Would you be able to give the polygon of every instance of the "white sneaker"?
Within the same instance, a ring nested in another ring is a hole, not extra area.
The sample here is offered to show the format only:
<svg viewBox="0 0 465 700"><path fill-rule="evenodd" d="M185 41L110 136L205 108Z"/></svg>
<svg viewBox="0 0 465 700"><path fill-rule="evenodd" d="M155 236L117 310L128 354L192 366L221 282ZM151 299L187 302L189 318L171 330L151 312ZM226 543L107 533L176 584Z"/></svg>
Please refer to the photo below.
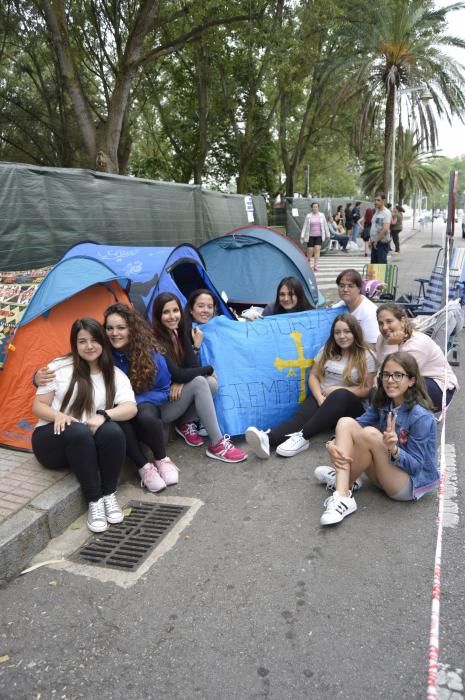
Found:
<svg viewBox="0 0 465 700"><path fill-rule="evenodd" d="M320 466L315 469L314 474L315 478L321 483L326 485L327 489L331 490L335 490L336 478L336 471L334 467L326 466ZM367 479L366 475L363 472L355 481L352 487L352 491L357 491L361 489L364 483Z"/></svg>
<svg viewBox="0 0 465 700"><path fill-rule="evenodd" d="M107 522L111 524L116 524L122 522L124 518L124 514L116 498L116 493L114 493L107 495L103 497L104 506Z"/></svg>
<svg viewBox="0 0 465 700"><path fill-rule="evenodd" d="M268 432L262 431L252 426L248 428L245 434L245 438L248 445L258 458L263 459L268 459L270 455L270 449Z"/></svg>
<svg viewBox="0 0 465 700"><path fill-rule="evenodd" d="M295 455L308 449L310 442L304 438L302 431L301 431L285 436L289 438L277 447L276 453L284 457L291 457Z"/></svg>
<svg viewBox="0 0 465 700"><path fill-rule="evenodd" d="M97 501L93 502L89 502L87 525L89 530L96 533L100 533L106 531L108 527L106 514L105 513L105 507L103 498L101 498Z"/></svg>
<svg viewBox="0 0 465 700"><path fill-rule="evenodd" d="M326 499L324 503L325 507L325 510L320 519L320 524L321 526L336 524L342 521L344 518L357 510L357 504L351 493L349 496L342 496L336 490L333 495Z"/></svg>

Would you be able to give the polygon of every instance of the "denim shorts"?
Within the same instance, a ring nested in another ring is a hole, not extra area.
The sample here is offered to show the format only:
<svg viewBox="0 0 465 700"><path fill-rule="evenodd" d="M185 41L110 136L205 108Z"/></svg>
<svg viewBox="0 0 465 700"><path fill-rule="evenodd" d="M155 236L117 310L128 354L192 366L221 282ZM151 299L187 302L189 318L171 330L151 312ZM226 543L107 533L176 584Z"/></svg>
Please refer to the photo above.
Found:
<svg viewBox="0 0 465 700"><path fill-rule="evenodd" d="M409 479L399 491L394 495L390 496L391 499L399 501L407 501L416 500L413 495L413 486L412 481L409 477Z"/></svg>

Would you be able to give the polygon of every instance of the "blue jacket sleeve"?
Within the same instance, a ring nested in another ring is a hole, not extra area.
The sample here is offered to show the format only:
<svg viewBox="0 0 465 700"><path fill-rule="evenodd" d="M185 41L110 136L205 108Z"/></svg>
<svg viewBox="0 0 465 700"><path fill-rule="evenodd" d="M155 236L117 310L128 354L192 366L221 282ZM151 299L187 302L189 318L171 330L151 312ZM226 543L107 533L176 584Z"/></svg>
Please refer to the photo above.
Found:
<svg viewBox="0 0 465 700"><path fill-rule="evenodd" d="M425 463L435 455L436 449L436 426L433 414L423 414L410 423L406 445L399 444L399 454L396 460L390 460L396 463L399 467L412 476L422 471Z"/></svg>
<svg viewBox="0 0 465 700"><path fill-rule="evenodd" d="M379 429L380 425L380 415L379 411L370 405L363 414L355 420L363 427L370 426L375 427Z"/></svg>

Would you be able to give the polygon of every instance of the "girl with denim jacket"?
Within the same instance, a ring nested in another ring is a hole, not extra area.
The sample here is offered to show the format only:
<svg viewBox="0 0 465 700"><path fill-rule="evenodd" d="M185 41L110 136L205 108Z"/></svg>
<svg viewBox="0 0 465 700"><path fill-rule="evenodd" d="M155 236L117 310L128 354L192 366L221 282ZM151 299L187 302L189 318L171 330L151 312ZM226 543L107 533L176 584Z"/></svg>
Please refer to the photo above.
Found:
<svg viewBox="0 0 465 700"><path fill-rule="evenodd" d="M379 372L378 387L371 406L358 419L340 418L336 428L336 438L327 443L328 452L334 467L318 467L315 471L316 479L335 489L333 495L325 501L325 510L319 522L323 525L335 524L358 509L352 494L353 486L360 487L360 478L363 473L394 500L407 501L418 500L428 491L437 488L440 478L436 461L436 422L432 412L433 407L420 374L416 360L407 352L397 352L386 356Z"/></svg>

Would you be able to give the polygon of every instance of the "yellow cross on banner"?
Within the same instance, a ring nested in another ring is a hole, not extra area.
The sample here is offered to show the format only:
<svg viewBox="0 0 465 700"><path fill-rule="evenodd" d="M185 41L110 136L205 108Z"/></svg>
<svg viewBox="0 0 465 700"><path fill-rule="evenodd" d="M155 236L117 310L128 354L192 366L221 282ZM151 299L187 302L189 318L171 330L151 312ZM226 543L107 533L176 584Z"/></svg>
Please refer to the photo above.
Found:
<svg viewBox="0 0 465 700"><path fill-rule="evenodd" d="M300 369L300 384L299 403L302 403L306 397L306 369L311 367L313 364L313 360L304 356L302 340L302 333L295 331L290 334L296 346L297 352L297 358L293 359L285 360L279 357L275 359L274 365L280 372L287 367L289 370L287 376L295 376L294 368Z"/></svg>

